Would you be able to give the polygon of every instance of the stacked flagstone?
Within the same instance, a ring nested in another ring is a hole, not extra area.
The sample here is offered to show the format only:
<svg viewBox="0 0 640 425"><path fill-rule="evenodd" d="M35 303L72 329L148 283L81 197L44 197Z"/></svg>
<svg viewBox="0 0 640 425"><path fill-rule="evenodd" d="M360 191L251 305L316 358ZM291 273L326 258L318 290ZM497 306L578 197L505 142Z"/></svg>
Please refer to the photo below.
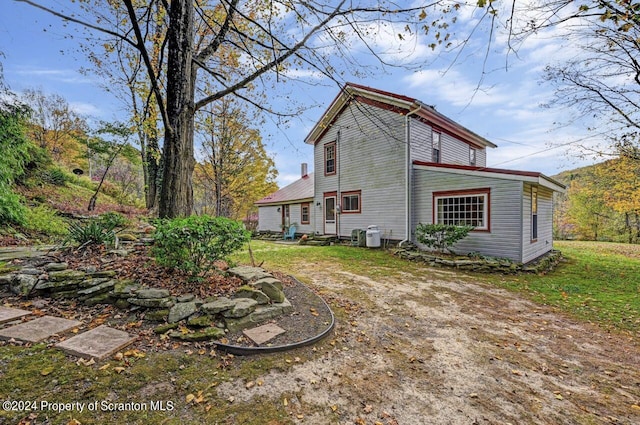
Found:
<svg viewBox="0 0 640 425"><path fill-rule="evenodd" d="M213 298L201 300L190 294L174 297L167 289L145 287L135 282L117 279L114 271L82 270L70 270L67 263L53 262L37 267L27 267L0 276L0 292L5 288L17 295L26 297L35 296L58 298L75 298L87 305L112 304L123 309L145 309L145 319L167 323L158 327L155 331L164 333L173 330L170 335L179 339L193 341L220 338L227 331L235 332L293 311L292 305L285 297L282 282L261 268L241 266L227 270L229 274L239 277L244 283L233 296ZM185 325L176 331L181 322Z"/></svg>

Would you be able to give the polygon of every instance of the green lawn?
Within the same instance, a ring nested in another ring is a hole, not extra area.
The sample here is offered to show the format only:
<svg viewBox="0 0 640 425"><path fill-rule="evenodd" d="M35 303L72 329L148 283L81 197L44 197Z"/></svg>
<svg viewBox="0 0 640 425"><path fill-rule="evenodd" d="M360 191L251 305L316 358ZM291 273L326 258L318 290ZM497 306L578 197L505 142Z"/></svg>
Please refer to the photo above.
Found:
<svg viewBox="0 0 640 425"><path fill-rule="evenodd" d="M573 242L561 241L554 244L562 252L565 259L554 271L545 275L526 275L498 277L490 277L488 281L521 293L539 303L551 305L582 319L605 326L637 333L640 325L640 246L614 243L592 242Z"/></svg>
<svg viewBox="0 0 640 425"><path fill-rule="evenodd" d="M638 332L640 322L640 246L616 243L561 241L554 245L563 253L565 260L553 271L545 275L525 274L517 275L461 274L459 279L481 281L509 289L539 303L556 307L581 319L622 330ZM402 272L423 273L424 266L397 258L386 251L338 246L316 247L290 245L253 241L252 246L256 262L264 262L263 267L289 272L304 280L304 274L296 274L302 264L314 264L318 267L329 267L338 263L341 269L373 278L393 278ZM249 263L249 257L246 251L234 257L236 262Z"/></svg>

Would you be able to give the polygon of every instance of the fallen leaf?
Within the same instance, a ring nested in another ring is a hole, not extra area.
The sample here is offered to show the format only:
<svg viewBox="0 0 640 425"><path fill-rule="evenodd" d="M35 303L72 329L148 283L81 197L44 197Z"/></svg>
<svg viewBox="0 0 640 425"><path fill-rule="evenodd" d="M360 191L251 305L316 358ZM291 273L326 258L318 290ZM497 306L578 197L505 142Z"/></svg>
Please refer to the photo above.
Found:
<svg viewBox="0 0 640 425"><path fill-rule="evenodd" d="M298 414L297 417L297 419L303 419L304 417L304 415L300 414Z"/></svg>
<svg viewBox="0 0 640 425"><path fill-rule="evenodd" d="M288 401L286 397L285 399L284 397L283 404L285 407L288 406Z"/></svg>
<svg viewBox="0 0 640 425"><path fill-rule="evenodd" d="M54 367L51 366L44 369L40 371L41 376L46 376L50 374L54 371Z"/></svg>
<svg viewBox="0 0 640 425"><path fill-rule="evenodd" d="M245 389L250 389L254 387L255 386L255 382L253 381L248 382L245 386L247 388Z"/></svg>
<svg viewBox="0 0 640 425"><path fill-rule="evenodd" d="M116 372L119 374L123 372L127 368L123 367L115 367L114 370Z"/></svg>
<svg viewBox="0 0 640 425"><path fill-rule="evenodd" d="M68 423L67 421L67 425L81 425L81 421L80 423L79 421L75 419L71 419Z"/></svg>
<svg viewBox="0 0 640 425"><path fill-rule="evenodd" d="M563 400L564 399L562 395L561 394L557 394L556 393L555 398L559 400Z"/></svg>
<svg viewBox="0 0 640 425"><path fill-rule="evenodd" d="M336 412L338 410L338 406L337 405L334 405L330 406L330 407L333 412Z"/></svg>
<svg viewBox="0 0 640 425"><path fill-rule="evenodd" d="M115 354L114 357L115 360L119 361L123 360L124 356L125 355L121 352L119 352Z"/></svg>
<svg viewBox="0 0 640 425"><path fill-rule="evenodd" d="M513 375L522 376L522 372L514 369L514 370L511 371Z"/></svg>
<svg viewBox="0 0 640 425"><path fill-rule="evenodd" d="M195 395L190 393L186 396L185 400L187 404L191 403L195 398Z"/></svg>
<svg viewBox="0 0 640 425"><path fill-rule="evenodd" d="M235 401L235 397L231 396L226 400L230 403L233 403Z"/></svg>
<svg viewBox="0 0 640 425"><path fill-rule="evenodd" d="M99 370L104 370L108 369L111 366L110 363L108 363L104 365L99 368Z"/></svg>
<svg viewBox="0 0 640 425"><path fill-rule="evenodd" d="M371 405L365 405L364 410L365 413L371 413L373 410L373 406Z"/></svg>
<svg viewBox="0 0 640 425"><path fill-rule="evenodd" d="M358 418L355 419L354 423L357 425L366 425L366 421L363 419L358 417Z"/></svg>

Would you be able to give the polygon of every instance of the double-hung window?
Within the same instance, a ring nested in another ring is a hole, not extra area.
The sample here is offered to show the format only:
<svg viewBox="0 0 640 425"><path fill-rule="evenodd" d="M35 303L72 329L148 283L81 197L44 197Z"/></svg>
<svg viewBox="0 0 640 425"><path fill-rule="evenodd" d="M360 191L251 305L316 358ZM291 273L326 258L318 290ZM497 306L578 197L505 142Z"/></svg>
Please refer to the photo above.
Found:
<svg viewBox="0 0 640 425"><path fill-rule="evenodd" d="M324 171L325 175L331 175L336 174L336 163L337 159L336 150L336 142L332 142L324 145Z"/></svg>
<svg viewBox="0 0 640 425"><path fill-rule="evenodd" d="M310 204L308 203L302 203L301 206L301 224L310 224Z"/></svg>
<svg viewBox="0 0 640 425"><path fill-rule="evenodd" d="M468 225L473 226L475 230L490 231L490 189L478 189L478 190L443 192L434 192L433 196L434 214L434 223L449 225L462 226Z"/></svg>

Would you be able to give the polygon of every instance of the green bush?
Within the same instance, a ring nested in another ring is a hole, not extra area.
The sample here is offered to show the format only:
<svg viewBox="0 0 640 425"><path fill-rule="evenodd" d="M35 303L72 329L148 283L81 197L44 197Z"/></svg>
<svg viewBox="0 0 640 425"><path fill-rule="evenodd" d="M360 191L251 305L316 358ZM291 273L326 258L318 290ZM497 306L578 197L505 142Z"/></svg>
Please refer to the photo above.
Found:
<svg viewBox="0 0 640 425"><path fill-rule="evenodd" d="M239 222L222 217L213 217L202 215L166 220L159 220L155 222L156 228L153 253L158 263L165 266L177 268L195 276L213 269L215 261L224 259L229 255L238 250L249 240L249 234Z"/></svg>
<svg viewBox="0 0 640 425"><path fill-rule="evenodd" d="M416 228L416 237L419 242L431 248L437 249L441 252L451 251L450 247L459 241L465 238L474 227L472 226L460 226L440 224L426 224L420 223Z"/></svg>
<svg viewBox="0 0 640 425"><path fill-rule="evenodd" d="M58 216L54 210L45 205L40 205L36 207L28 209L26 213L26 218L24 226L27 229L43 233L50 236L63 236L68 234L68 225L65 220Z"/></svg>
<svg viewBox="0 0 640 425"><path fill-rule="evenodd" d="M117 212L108 212L101 214L98 218L98 223L102 225L106 228L110 228L113 230L117 228L123 228L128 225L128 221L126 217L121 214Z"/></svg>
<svg viewBox="0 0 640 425"><path fill-rule="evenodd" d="M11 190L0 183L0 226L6 226L12 224L24 225L25 220L26 209L22 203L24 199L20 195L13 193Z"/></svg>
<svg viewBox="0 0 640 425"><path fill-rule="evenodd" d="M53 185L59 186L63 186L69 179L68 174L61 169L56 167L42 171L42 180Z"/></svg>

